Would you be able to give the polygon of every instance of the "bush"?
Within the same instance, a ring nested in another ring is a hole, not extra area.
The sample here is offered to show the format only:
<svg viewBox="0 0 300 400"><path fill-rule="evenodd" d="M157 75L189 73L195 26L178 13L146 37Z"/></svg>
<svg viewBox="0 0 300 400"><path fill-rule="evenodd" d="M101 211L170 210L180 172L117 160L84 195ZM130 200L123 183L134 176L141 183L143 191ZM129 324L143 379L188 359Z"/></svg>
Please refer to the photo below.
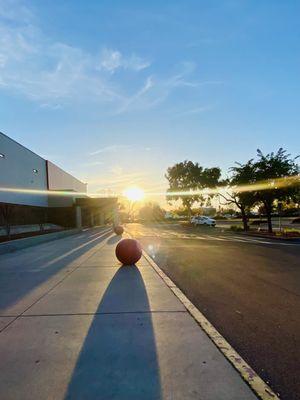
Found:
<svg viewBox="0 0 300 400"><path fill-rule="evenodd" d="M231 231L236 232L240 232L244 230L242 226L240 225L231 225L230 228Z"/></svg>
<svg viewBox="0 0 300 400"><path fill-rule="evenodd" d="M291 223L294 224L299 224L300 222L300 217L293 219Z"/></svg>
<svg viewBox="0 0 300 400"><path fill-rule="evenodd" d="M300 235L300 231L299 229L289 228L284 228L283 231L284 234L293 234Z"/></svg>
<svg viewBox="0 0 300 400"><path fill-rule="evenodd" d="M224 216L220 215L217 215L213 217L215 220L226 220L228 219Z"/></svg>

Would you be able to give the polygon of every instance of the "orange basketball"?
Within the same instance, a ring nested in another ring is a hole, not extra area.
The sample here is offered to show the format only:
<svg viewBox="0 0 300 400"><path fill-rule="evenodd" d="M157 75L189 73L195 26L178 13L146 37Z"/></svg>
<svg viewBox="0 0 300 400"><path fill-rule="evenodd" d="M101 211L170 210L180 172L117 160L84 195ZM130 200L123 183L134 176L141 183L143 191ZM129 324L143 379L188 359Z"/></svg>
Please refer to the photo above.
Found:
<svg viewBox="0 0 300 400"><path fill-rule="evenodd" d="M131 239L122 239L118 244L116 248L116 256L119 261L124 265L131 265L136 263L141 258L142 254L142 248L140 244L137 240Z"/></svg>
<svg viewBox="0 0 300 400"><path fill-rule="evenodd" d="M114 231L116 235L122 235L124 231L124 228L120 225L114 227Z"/></svg>

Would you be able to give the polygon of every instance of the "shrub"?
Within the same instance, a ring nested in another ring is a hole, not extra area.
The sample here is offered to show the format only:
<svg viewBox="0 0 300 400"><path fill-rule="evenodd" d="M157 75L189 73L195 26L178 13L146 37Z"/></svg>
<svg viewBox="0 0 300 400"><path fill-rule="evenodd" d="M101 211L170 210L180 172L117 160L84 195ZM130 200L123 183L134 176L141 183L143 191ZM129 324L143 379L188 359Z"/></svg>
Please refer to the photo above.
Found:
<svg viewBox="0 0 300 400"><path fill-rule="evenodd" d="M240 232L244 230L242 226L240 225L231 225L230 228L231 231L236 232Z"/></svg>
<svg viewBox="0 0 300 400"><path fill-rule="evenodd" d="M300 235L300 231L299 229L289 228L284 228L283 230L284 234L288 234L291 233Z"/></svg>
<svg viewBox="0 0 300 400"><path fill-rule="evenodd" d="M219 215L215 215L213 218L216 220L226 220L227 218L223 216Z"/></svg>

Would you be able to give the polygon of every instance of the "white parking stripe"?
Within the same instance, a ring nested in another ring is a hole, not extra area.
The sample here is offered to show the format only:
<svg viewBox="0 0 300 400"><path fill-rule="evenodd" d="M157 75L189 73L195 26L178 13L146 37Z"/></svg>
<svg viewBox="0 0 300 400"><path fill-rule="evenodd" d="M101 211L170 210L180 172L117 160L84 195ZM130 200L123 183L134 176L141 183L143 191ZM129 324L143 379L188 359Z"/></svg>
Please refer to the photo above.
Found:
<svg viewBox="0 0 300 400"><path fill-rule="evenodd" d="M179 239L199 240L216 241L234 242L254 244L274 245L289 246L300 246L300 242L296 243L286 243L278 241L267 241L263 238L258 238L242 236L226 235L217 236L209 235L199 235L192 233L183 233L165 230L159 231L156 229L149 229L145 231L136 231L135 233L142 237L149 236L149 237L153 236L157 238L174 239L178 238Z"/></svg>
<svg viewBox="0 0 300 400"><path fill-rule="evenodd" d="M286 243L278 241L267 241L262 238L263 239L258 238L254 239L255 238L243 237L244 238L233 236L221 236L228 241L234 241L246 243L258 243L272 245L280 245L289 246L296 245L300 245L300 241L299 243Z"/></svg>
<svg viewBox="0 0 300 400"><path fill-rule="evenodd" d="M226 238L225 240L225 238L210 236L211 235L207 235L207 238L214 240L221 241L225 241L228 239Z"/></svg>
<svg viewBox="0 0 300 400"><path fill-rule="evenodd" d="M239 238L231 236L232 237L227 237L226 240L228 241L239 242L243 242L248 241L243 238Z"/></svg>
<svg viewBox="0 0 300 400"><path fill-rule="evenodd" d="M268 244L273 244L273 242L269 242L262 240L258 240L250 238L246 238L248 239L244 238L249 242L259 243Z"/></svg>

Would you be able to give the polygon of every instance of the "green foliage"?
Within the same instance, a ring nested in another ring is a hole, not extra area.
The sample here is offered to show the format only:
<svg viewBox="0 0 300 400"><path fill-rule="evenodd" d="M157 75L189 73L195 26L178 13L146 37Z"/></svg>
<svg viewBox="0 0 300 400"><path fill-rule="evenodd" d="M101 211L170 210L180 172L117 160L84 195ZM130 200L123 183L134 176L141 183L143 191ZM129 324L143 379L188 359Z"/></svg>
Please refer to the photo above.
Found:
<svg viewBox="0 0 300 400"><path fill-rule="evenodd" d="M240 225L231 225L230 228L231 231L236 232L240 232L244 230L244 228Z"/></svg>
<svg viewBox="0 0 300 400"><path fill-rule="evenodd" d="M297 157L293 158L281 148L275 153L274 152L264 155L259 149L257 150L258 160L255 164L255 170L253 175L255 183L264 182L267 186L266 188L253 192L257 203L263 204L267 216L269 232L272 232L272 226L271 215L276 203L286 201L297 198L299 196L300 184L300 179L298 180L298 184L292 183L287 178L293 176L298 176L299 172L299 167L296 161ZM276 186L276 181L279 177L286 181L286 184L279 187Z"/></svg>
<svg viewBox="0 0 300 400"><path fill-rule="evenodd" d="M155 203L149 202L140 208L139 213L139 218L145 221L159 221L163 219L164 219L164 212L159 205Z"/></svg>
<svg viewBox="0 0 300 400"><path fill-rule="evenodd" d="M285 179L291 176L295 176L299 174L299 167L296 162L297 157L293 158L281 148L275 153L273 152L269 154L265 155L258 149L257 152L258 156L258 160L255 164L254 182L266 181L269 187L265 190L259 190L255 192L256 200L263 204L267 213L273 210L275 200L277 201L286 201L298 195L299 197L300 183L300 179L298 185L290 185L287 179L286 186L280 187L276 187L276 179L281 178Z"/></svg>
<svg viewBox="0 0 300 400"><path fill-rule="evenodd" d="M284 228L283 231L285 233L295 233L300 235L300 231L299 229L291 228Z"/></svg>
<svg viewBox="0 0 300 400"><path fill-rule="evenodd" d="M184 217L187 217L188 215L188 211L186 208L182 207L179 207L181 208L173 209L172 212L175 216L176 215ZM194 208L193 210L192 209L194 215Z"/></svg>
<svg viewBox="0 0 300 400"><path fill-rule="evenodd" d="M254 204L256 200L254 194L250 191L244 191L242 187L251 184L255 182L255 164L252 159L244 164L238 163L230 169L232 173L231 179L228 181L231 187L234 195L238 201L242 204L246 210L247 213L251 208Z"/></svg>
<svg viewBox="0 0 300 400"><path fill-rule="evenodd" d="M220 184L224 187L219 191L219 197L224 200L226 205L233 205L238 208L241 214L243 221L244 230L248 230L248 214L254 206L259 207L267 217L268 227L269 232L272 232L272 224L271 217L272 213L275 208L283 210L292 204L295 210L299 209L300 201L300 183L299 166L296 161L297 157L293 159L284 149L280 148L277 152L272 152L268 154L264 155L261 150L257 150L257 159L251 159L243 164L237 163L230 170L230 177L222 181L220 180L221 172L219 168L203 168L197 163L190 161L185 161L168 168L166 176L169 182L169 187L168 191L173 194L168 196L168 200L176 200L180 199L190 217L192 207L195 203L199 203L200 207L204 205L205 197L199 192L203 189L215 187ZM296 177L291 180L290 177ZM206 200L209 202L209 196ZM279 178L280 184L277 183ZM229 187L229 190L224 189Z"/></svg>
<svg viewBox="0 0 300 400"><path fill-rule="evenodd" d="M220 197L221 197L225 200L227 205L233 204L240 210L243 222L243 228L246 232L249 228L248 225L248 219L247 215L256 202L255 197L252 192L244 190L246 185L252 184L254 180L254 176L255 166L253 160L253 158L244 164L238 163L230 169L231 173L231 177L227 181L227 183L231 189L230 193L228 190L225 195L220 193Z"/></svg>
<svg viewBox="0 0 300 400"><path fill-rule="evenodd" d="M237 165L231 168L232 175L229 182L232 192L227 197L223 196L227 201L228 204L233 203L241 210L245 230L249 229L246 215L255 204L265 211L263 212L267 215L268 227L269 232L272 232L272 226L271 215L275 205L281 202L295 201L299 196L300 184L290 183L287 177L299 175L299 167L296 162L296 158L292 158L286 151L281 148L275 153L273 152L265 155L259 150L257 150L257 162L252 159L244 164L237 163ZM286 180L285 185L275 186L278 178ZM256 188L255 184L263 184L261 187Z"/></svg>
<svg viewBox="0 0 300 400"><path fill-rule="evenodd" d="M196 202L203 205L205 199L203 195L199 193L193 193L193 191L202 190L200 189L216 187L219 182L221 171L219 168L204 168L197 163L194 163L186 160L168 168L165 176L169 183L169 187L168 192L170 193L175 192L174 195L166 196L169 201L181 199L183 205L188 211L189 215L192 207ZM185 192L185 194L177 194L176 192ZM186 193L191 191L191 194Z"/></svg>

